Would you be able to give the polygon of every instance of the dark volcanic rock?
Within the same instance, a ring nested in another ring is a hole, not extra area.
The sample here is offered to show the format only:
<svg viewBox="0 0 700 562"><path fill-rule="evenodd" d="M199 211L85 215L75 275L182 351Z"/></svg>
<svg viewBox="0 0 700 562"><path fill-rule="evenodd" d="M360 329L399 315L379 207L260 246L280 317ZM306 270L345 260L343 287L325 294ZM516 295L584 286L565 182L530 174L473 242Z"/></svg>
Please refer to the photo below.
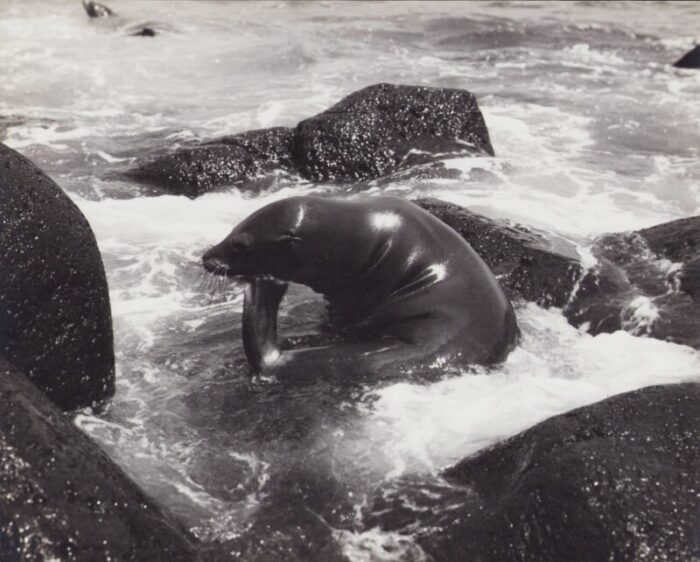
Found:
<svg viewBox="0 0 700 562"><path fill-rule="evenodd" d="M482 153L494 155L484 120L473 94L463 90L379 84L354 92L326 111L299 123L295 129L275 128L248 132L181 149L140 164L125 175L135 180L162 188L171 193L195 197L221 186L239 185L261 175L280 169L312 181L336 181L341 182L376 178L411 165L425 163L449 153Z"/></svg>
<svg viewBox="0 0 700 562"><path fill-rule="evenodd" d="M494 154L484 120L473 94L463 90L384 84L377 84L353 93L322 113L299 123L295 131L293 158L299 172L303 177L315 181L349 181L379 177L393 171L402 164L408 164L414 150L416 161L425 161L425 157L448 152L469 152Z"/></svg>
<svg viewBox="0 0 700 562"><path fill-rule="evenodd" d="M276 503L272 507L263 506L249 530L241 536L218 547L216 551L229 552L233 560L240 560L266 562L290 562L294 561L313 562L347 562L347 558L343 556L330 528L317 514L297 503L284 504Z"/></svg>
<svg viewBox="0 0 700 562"><path fill-rule="evenodd" d="M639 235L645 239L650 249L658 255L675 262L688 262L700 256L700 216L696 216L666 223L637 231Z"/></svg>
<svg viewBox="0 0 700 562"><path fill-rule="evenodd" d="M595 240L592 250L601 265L590 273L565 312L569 320L575 325L587 324L588 331L594 334L624 329L637 334L700 348L700 217L691 217L632 232L604 235Z"/></svg>
<svg viewBox="0 0 700 562"><path fill-rule="evenodd" d="M87 406L110 397L114 391L114 363L111 315L107 284L102 262L92 230L82 213L53 181L27 159L4 145L0 145L0 356L12 362L20 369L61 408L68 409Z"/></svg>
<svg viewBox="0 0 700 562"><path fill-rule="evenodd" d="M492 270L510 297L534 301L541 305L562 307L567 320L575 326L583 326L591 334L608 333L623 329L636 335L644 335L700 349L700 217L679 220L634 232L604 235L595 240L591 250L598 263L591 269L584 268L575 247L567 241L520 226L487 218L453 204L433 199L422 199L414 201L453 228L467 240Z"/></svg>
<svg viewBox="0 0 700 562"><path fill-rule="evenodd" d="M192 147L182 148L174 152L160 156L141 164L135 169L127 172L127 176L142 182L164 188L171 193L192 197L196 197L221 186L238 184L277 169L289 170L291 168L290 145L293 130L281 127L247 132L239 135L225 137Z"/></svg>
<svg viewBox="0 0 700 562"><path fill-rule="evenodd" d="M675 62L673 66L681 68L689 68L696 69L700 68L700 45L697 45L690 51L684 55L677 61Z"/></svg>
<svg viewBox="0 0 700 562"><path fill-rule="evenodd" d="M106 6L97 2L90 0L83 0L83 6L87 14L91 18L101 18L108 17L113 15L113 11Z"/></svg>
<svg viewBox="0 0 700 562"><path fill-rule="evenodd" d="M690 295L696 301L700 301L700 255L699 257L685 264L680 277L680 289Z"/></svg>
<svg viewBox="0 0 700 562"><path fill-rule="evenodd" d="M583 272L579 257L574 247L566 241L519 226L514 226L473 213L457 205L434 199L419 199L414 202L456 230L474 249L492 270L511 297L520 297L544 306L564 306Z"/></svg>
<svg viewBox="0 0 700 562"><path fill-rule="evenodd" d="M622 394L547 420L506 441L463 461L444 474L466 492L462 506L451 505L437 521L428 521L420 529L419 544L437 560L478 560L485 561L532 560L558 562L564 560L697 560L700 555L700 407L700 383L655 386Z"/></svg>
<svg viewBox="0 0 700 562"><path fill-rule="evenodd" d="M0 403L2 407L0 418L0 561L36 560L88 561L101 560L173 560L192 561L197 559L193 544L185 531L158 508L127 478L125 474L30 382L12 366L0 359Z"/></svg>

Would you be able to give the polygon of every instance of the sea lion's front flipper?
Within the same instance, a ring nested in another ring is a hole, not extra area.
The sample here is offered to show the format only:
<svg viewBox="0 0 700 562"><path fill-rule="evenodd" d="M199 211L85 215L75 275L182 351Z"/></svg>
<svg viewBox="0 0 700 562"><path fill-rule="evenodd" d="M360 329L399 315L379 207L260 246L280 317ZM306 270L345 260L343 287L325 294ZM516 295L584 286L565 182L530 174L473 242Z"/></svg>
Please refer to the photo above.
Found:
<svg viewBox="0 0 700 562"><path fill-rule="evenodd" d="M287 289L287 283L275 279L256 277L247 281L245 291L242 329L244 349L247 359L252 369L258 373L265 370L266 365L274 364L280 355L277 339L277 317L279 305Z"/></svg>

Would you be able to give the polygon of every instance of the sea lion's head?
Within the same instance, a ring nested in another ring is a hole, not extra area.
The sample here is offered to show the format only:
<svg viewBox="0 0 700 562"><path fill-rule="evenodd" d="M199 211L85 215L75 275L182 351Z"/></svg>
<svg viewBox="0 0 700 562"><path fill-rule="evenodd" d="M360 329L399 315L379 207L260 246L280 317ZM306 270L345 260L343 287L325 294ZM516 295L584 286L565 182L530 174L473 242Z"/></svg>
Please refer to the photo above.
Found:
<svg viewBox="0 0 700 562"><path fill-rule="evenodd" d="M316 247L314 222L311 218L313 203L308 197L293 197L266 205L238 224L224 240L205 253L203 257L204 268L211 273L234 278L239 277L271 276L287 281L304 282L305 272L316 264L317 260L309 257L319 253Z"/></svg>

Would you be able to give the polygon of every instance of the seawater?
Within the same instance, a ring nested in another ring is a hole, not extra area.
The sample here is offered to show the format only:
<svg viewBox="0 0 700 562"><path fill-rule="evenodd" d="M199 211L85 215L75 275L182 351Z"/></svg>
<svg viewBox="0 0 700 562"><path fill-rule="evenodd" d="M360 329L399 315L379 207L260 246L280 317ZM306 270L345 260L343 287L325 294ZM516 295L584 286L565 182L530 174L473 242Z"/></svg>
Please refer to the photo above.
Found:
<svg viewBox="0 0 700 562"><path fill-rule="evenodd" d="M338 526L334 536L352 559L420 559L422 554L409 535L362 529L361 510L374 490L415 477L433 479L449 464L560 412L647 385L699 378L700 354L690 348L622 332L592 336L567 324L560 310L515 303L524 339L502 366L437 377L432 383L398 382L342 391L320 384L292 390L248 378L240 342L241 296L234 286L212 284L201 272L200 255L255 209L289 195L339 192L337 187L279 177L257 195L231 190L194 199L150 193L116 177L137 158L188 141L270 126L292 126L367 84L386 82L465 88L477 94L497 154L495 158L458 158L445 161L450 177L430 179L402 176L362 185L364 193L438 197L490 215L557 233L585 251L595 236L652 225L700 213L700 73L669 66L696 42L700 6L694 3L503 3L111 2L119 19L90 22L77 1L4 1L0 5L0 137L49 173L84 211L95 232L107 270L114 320L118 379L116 396L105 414L81 413L76 421L151 495L177 515L204 540L225 540L243 533L285 473L332 474L358 515L355 524ZM322 305L315 294L294 286L282 306L280 324L285 335L314 332ZM155 21L161 33L155 38L129 37L131 25ZM643 313L638 322L654 322L654 313Z"/></svg>

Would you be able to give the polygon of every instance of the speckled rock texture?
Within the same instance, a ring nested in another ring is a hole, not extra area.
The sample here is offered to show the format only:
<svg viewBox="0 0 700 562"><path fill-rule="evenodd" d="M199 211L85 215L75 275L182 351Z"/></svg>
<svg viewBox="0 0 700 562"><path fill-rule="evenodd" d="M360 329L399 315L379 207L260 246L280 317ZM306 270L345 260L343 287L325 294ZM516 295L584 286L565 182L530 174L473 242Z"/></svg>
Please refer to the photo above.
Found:
<svg viewBox="0 0 700 562"><path fill-rule="evenodd" d="M4 562L37 561L142 561L149 560L192 561L197 559L193 543L183 528L174 522L146 497L110 459L72 423L71 418L56 408L26 377L0 358L0 403L2 407L0 418L0 559Z"/></svg>
<svg viewBox="0 0 700 562"><path fill-rule="evenodd" d="M699 561L700 555L700 383L648 387L624 394L549 419L520 434L457 464L444 474L449 481L471 491L470 500L455 508L418 541L436 560L522 561L559 562L566 560L614 561Z"/></svg>
<svg viewBox="0 0 700 562"><path fill-rule="evenodd" d="M638 231L605 235L595 240L591 250L598 263L591 269L585 268L576 249L569 241L518 225L487 218L456 205L435 199L419 199L414 202L445 222L467 240L492 270L510 298L535 302L544 307L561 307L568 321L575 326L583 326L591 334L608 333L623 329L635 334L700 348L700 217L678 220Z"/></svg>
<svg viewBox="0 0 700 562"><path fill-rule="evenodd" d="M0 144L0 356L12 362L23 372L61 408L68 409L89 406L110 397L114 391L114 356L110 304L104 268L92 229L81 212L57 185L31 162L10 148Z"/></svg>
<svg viewBox="0 0 700 562"><path fill-rule="evenodd" d="M316 182L346 182L376 178L415 164L424 163L441 155L457 153L494 154L488 132L474 95L464 90L383 84L377 84L355 92L324 112L299 123L295 129L275 128L248 132L177 150L145 161L125 174L129 178L164 189L170 193L196 197L220 187L235 185L248 191L250 179L279 170Z"/></svg>
<svg viewBox="0 0 700 562"><path fill-rule="evenodd" d="M536 302L542 306L564 306L583 272L579 257L573 245L564 240L520 226L487 218L454 204L435 199L419 199L414 202L453 228L468 242L492 270L510 298L519 298Z"/></svg>
<svg viewBox="0 0 700 562"><path fill-rule="evenodd" d="M687 68L696 69L700 68L700 45L697 45L690 51L684 55L677 61L672 65L679 68Z"/></svg>
<svg viewBox="0 0 700 562"><path fill-rule="evenodd" d="M589 333L599 333L625 329L631 332L694 347L700 350L700 217L691 217L632 232L604 235L595 240L592 251L601 265L588 275L593 281L582 285L566 312L569 319L575 325L587 324ZM642 322L644 315L653 314L653 321Z"/></svg>
<svg viewBox="0 0 700 562"><path fill-rule="evenodd" d="M287 170L292 168L290 149L293 130L281 127L247 132L242 134L225 137L193 147L186 147L152 159L141 164L125 175L140 182L160 187L173 194L184 195L193 198L225 185L235 185L255 178L278 169Z"/></svg>
<svg viewBox="0 0 700 562"><path fill-rule="evenodd" d="M688 263L700 257L700 216L696 216L666 223L637 231L639 235L646 241L650 249L658 255L675 262Z"/></svg>
<svg viewBox="0 0 700 562"><path fill-rule="evenodd" d="M413 151L417 162L424 161L426 156L454 152L470 152L494 155L484 120L473 94L464 90L385 84L377 84L355 92L322 113L299 123L296 128L292 154L299 173L304 177L313 181L350 181L374 178L390 173L402 165L411 165Z"/></svg>

